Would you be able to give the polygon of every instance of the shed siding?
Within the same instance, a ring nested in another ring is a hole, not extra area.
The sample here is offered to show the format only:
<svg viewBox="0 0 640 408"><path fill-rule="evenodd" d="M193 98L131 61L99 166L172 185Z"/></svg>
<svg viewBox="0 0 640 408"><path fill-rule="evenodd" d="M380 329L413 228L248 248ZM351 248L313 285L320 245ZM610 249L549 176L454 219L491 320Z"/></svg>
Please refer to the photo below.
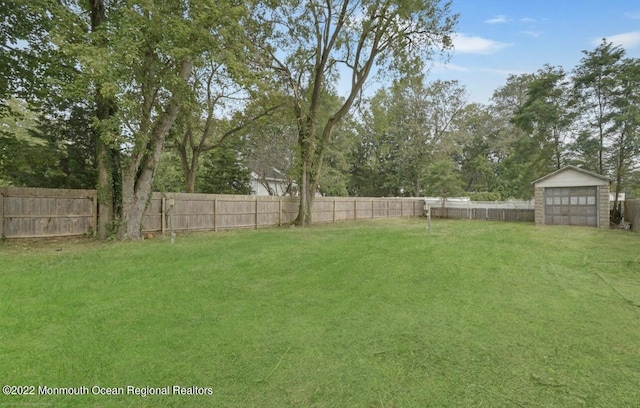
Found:
<svg viewBox="0 0 640 408"><path fill-rule="evenodd" d="M609 182L600 178L594 177L568 168L567 170L556 175L536 183L536 187L571 187L594 186L608 186Z"/></svg>

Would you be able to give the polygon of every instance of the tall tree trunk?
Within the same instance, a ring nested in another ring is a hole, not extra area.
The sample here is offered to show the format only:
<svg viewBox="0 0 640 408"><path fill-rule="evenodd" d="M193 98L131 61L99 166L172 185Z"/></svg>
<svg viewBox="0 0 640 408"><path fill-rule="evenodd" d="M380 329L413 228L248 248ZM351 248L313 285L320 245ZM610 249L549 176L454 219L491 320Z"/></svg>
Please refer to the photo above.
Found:
<svg viewBox="0 0 640 408"><path fill-rule="evenodd" d="M199 162L200 150L193 150L192 153L191 165L187 157L187 153L185 147L181 145L177 145L177 149L180 159L183 172L185 179L185 193L195 193L195 184L199 166Z"/></svg>
<svg viewBox="0 0 640 408"><path fill-rule="evenodd" d="M97 150L96 152L98 176L97 183L98 215L97 235L99 239L105 239L112 232L114 217L114 204L115 198L113 185L114 181L113 175L115 170L112 153L110 148L104 141L102 136L105 130L105 126L99 126L95 133ZM102 88L101 84L96 84L96 92L95 96L96 114L99 123L105 124L115 112L115 103L102 95ZM91 14L91 30L94 34L104 22L106 17L103 0L90 0Z"/></svg>
<svg viewBox="0 0 640 408"><path fill-rule="evenodd" d="M118 230L118 239L142 239L142 223L144 214L151 196L154 176L163 148L166 137L175 121L179 110L178 97L174 93L165 110L157 120L150 135L148 144L134 148L128 164L123 170L122 183L122 214L121 218L122 224ZM180 68L179 77L186 81L191 73L192 61L183 61Z"/></svg>
<svg viewBox="0 0 640 408"><path fill-rule="evenodd" d="M190 170L187 172L186 185L186 193L194 193L195 191L195 184L196 180L197 170L198 162L197 164L198 159L194 157L194 161L192 166Z"/></svg>
<svg viewBox="0 0 640 408"><path fill-rule="evenodd" d="M310 184L308 168L308 164L305 160L302 164L302 169L301 173L299 191L300 197L298 214L296 219L294 223L300 226L307 226L311 224L312 220L311 213L311 209L312 203L309 202L309 196Z"/></svg>
<svg viewBox="0 0 640 408"><path fill-rule="evenodd" d="M624 168L626 160L626 153L624 145L625 143L625 133L626 132L622 131L619 143L615 173L615 178L616 182L614 202L613 208L612 221L616 223L620 223L622 214L621 203L619 199L619 196L622 190L622 184Z"/></svg>
<svg viewBox="0 0 640 408"><path fill-rule="evenodd" d="M313 153L312 148L315 137L315 127L314 123L315 119L314 110L310 114L305 120L298 116L298 122L299 126L298 131L298 144L300 148L301 170L299 188L300 197L298 214L294 222L298 226L307 226L311 224L312 220L311 209L313 204L309 200L310 190L312 189L311 182L311 170Z"/></svg>
<svg viewBox="0 0 640 408"><path fill-rule="evenodd" d="M107 238L111 232L113 227L114 213L114 206L113 173L114 168L110 149L97 135L97 165L98 171L97 190L98 212L98 218L97 235L98 239L103 240Z"/></svg>

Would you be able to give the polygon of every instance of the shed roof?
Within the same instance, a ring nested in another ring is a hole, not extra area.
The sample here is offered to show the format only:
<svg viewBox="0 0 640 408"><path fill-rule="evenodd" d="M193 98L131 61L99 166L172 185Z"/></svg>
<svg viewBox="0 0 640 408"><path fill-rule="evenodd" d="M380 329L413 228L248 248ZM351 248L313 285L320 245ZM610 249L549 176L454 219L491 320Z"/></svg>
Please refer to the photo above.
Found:
<svg viewBox="0 0 640 408"><path fill-rule="evenodd" d="M608 185L611 181L611 179L607 177L572 165L569 165L546 175L532 182L532 184L541 186L542 187L548 187L565 185L569 186L584 185Z"/></svg>

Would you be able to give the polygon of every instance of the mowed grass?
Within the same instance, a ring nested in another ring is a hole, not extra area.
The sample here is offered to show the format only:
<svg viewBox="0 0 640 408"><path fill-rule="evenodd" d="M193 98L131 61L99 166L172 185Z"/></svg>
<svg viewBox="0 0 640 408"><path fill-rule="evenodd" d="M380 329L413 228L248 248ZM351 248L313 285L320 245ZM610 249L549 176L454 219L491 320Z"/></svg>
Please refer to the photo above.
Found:
<svg viewBox="0 0 640 408"><path fill-rule="evenodd" d="M631 407L640 406L640 235L625 232L571 227L541 227L530 224L456 221L435 221L428 236L424 220L403 218L301 228L181 235L173 245L166 239L129 243L97 243L89 241L28 242L8 241L0 244L0 382L4 385L105 388L184 386L212 387L213 395L187 396L88 395L84 396L0 396L0 405L131 407L447 407Z"/></svg>

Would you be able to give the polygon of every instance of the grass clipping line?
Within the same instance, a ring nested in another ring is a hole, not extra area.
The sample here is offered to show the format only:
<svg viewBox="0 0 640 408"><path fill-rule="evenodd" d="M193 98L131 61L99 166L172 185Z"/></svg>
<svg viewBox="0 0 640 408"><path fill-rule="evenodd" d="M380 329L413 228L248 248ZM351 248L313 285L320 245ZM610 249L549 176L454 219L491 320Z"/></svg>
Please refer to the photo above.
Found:
<svg viewBox="0 0 640 408"><path fill-rule="evenodd" d="M285 352L281 357L276 365L267 376L263 379L258 380L258 382L266 382L269 378L277 369L280 365L286 355L287 355L291 348L291 346L289 346L287 350Z"/></svg>
<svg viewBox="0 0 640 408"><path fill-rule="evenodd" d="M637 308L640 308L640 305L627 298L627 297L612 285L610 281L606 279L603 275L596 271L596 275L606 283L615 293L619 295L620 298L630 305L634 307L634 311L635 310L640 313L640 310Z"/></svg>

